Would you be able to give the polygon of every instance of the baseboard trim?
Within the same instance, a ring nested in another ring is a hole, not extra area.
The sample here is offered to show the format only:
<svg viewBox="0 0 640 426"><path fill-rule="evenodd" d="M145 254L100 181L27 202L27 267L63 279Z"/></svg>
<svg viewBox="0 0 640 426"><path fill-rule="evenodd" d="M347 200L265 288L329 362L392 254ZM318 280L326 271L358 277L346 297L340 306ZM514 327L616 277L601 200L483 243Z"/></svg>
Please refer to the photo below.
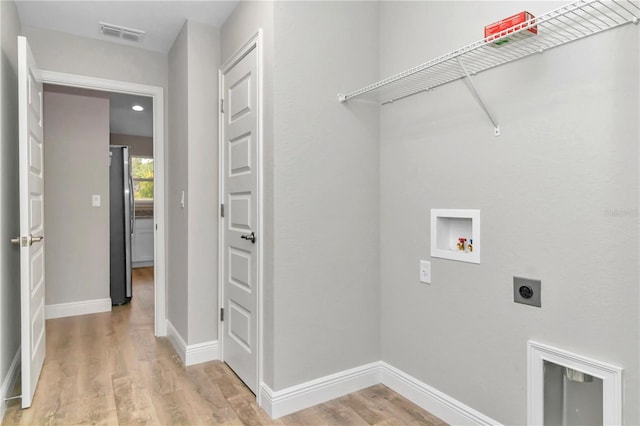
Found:
<svg viewBox="0 0 640 426"><path fill-rule="evenodd" d="M388 387L437 417L450 424L500 425L500 423L493 419L488 417L446 394L422 382L408 374L384 362L380 362L380 371L381 383Z"/></svg>
<svg viewBox="0 0 640 426"><path fill-rule="evenodd" d="M101 299L87 300L75 302L47 305L45 307L45 319L51 319L82 315L106 312L110 312L112 309L112 303L110 298Z"/></svg>
<svg viewBox="0 0 640 426"><path fill-rule="evenodd" d="M187 366L220 359L219 353L218 340L191 345L187 345L186 349L185 360L186 358L185 365Z"/></svg>
<svg viewBox="0 0 640 426"><path fill-rule="evenodd" d="M11 394L15 386L20 371L21 359L21 347L18 347L17 351L12 361L5 377L2 382L0 390L0 424L2 421L6 411L6 398L13 396Z"/></svg>
<svg viewBox="0 0 640 426"><path fill-rule="evenodd" d="M374 385L380 382L379 375L379 363L375 362L307 382L278 391L273 391L263 382L260 387L262 408L274 419L284 416L327 401Z"/></svg>
<svg viewBox="0 0 640 426"><path fill-rule="evenodd" d="M183 364L185 363L186 353L186 343L180 334L173 325L170 320L167 319L166 324L167 337L171 343L174 349L181 359Z"/></svg>
<svg viewBox="0 0 640 426"><path fill-rule="evenodd" d="M177 353L185 366L188 366L204 362L220 359L218 340L189 345L188 345L180 334L168 319L166 322L167 333L167 337L170 341L174 349Z"/></svg>
<svg viewBox="0 0 640 426"><path fill-rule="evenodd" d="M310 381L278 391L274 391L263 382L260 387L260 399L262 408L274 419L284 416L371 386L381 383L449 424L500 425L496 420L490 418L455 399L422 382L406 373L382 361L379 361Z"/></svg>

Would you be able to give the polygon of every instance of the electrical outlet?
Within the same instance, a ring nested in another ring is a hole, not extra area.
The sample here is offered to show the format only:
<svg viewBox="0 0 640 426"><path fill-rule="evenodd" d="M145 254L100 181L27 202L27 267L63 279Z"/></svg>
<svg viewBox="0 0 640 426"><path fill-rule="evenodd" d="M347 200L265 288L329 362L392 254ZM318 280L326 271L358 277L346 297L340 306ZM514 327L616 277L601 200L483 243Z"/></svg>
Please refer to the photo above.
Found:
<svg viewBox="0 0 640 426"><path fill-rule="evenodd" d="M96 194L92 195L92 206L95 207L100 207L101 205L101 196L99 195L94 195Z"/></svg>
<svg viewBox="0 0 640 426"><path fill-rule="evenodd" d="M528 305L536 307L541 307L541 280L537 280L513 276L513 288L514 302Z"/></svg>
<svg viewBox="0 0 640 426"><path fill-rule="evenodd" d="M430 284L431 282L431 265L429 261L420 260L420 282Z"/></svg>

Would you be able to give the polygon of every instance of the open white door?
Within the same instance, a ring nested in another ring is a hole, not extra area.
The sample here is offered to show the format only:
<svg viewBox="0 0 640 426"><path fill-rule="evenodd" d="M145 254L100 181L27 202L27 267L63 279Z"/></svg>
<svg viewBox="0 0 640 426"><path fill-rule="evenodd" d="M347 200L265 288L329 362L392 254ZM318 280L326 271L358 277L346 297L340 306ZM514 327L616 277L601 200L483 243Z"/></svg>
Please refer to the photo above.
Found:
<svg viewBox="0 0 640 426"><path fill-rule="evenodd" d="M259 288L258 271L260 227L258 200L259 157L258 152L259 125L258 80L258 49L254 46L249 52L221 72L224 103L222 137L223 170L225 216L223 220L223 268L224 273L223 284L223 359L255 394L258 389L258 302Z"/></svg>
<svg viewBox="0 0 640 426"><path fill-rule="evenodd" d="M19 187L20 209L20 236L12 241L20 245L21 279L21 360L22 382L22 408L30 408L45 357L45 320L44 303L45 293L44 270L44 218L43 135L43 87L35 61L25 37L18 37L19 126Z"/></svg>

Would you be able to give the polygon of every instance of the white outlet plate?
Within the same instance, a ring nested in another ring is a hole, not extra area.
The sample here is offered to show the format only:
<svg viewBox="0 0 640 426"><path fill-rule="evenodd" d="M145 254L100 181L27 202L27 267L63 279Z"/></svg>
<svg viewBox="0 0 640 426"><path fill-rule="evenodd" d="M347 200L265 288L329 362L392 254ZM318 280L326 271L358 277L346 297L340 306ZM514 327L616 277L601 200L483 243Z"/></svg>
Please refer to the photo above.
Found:
<svg viewBox="0 0 640 426"><path fill-rule="evenodd" d="M424 283L431 284L431 265L430 261L421 260L420 263L420 282Z"/></svg>
<svg viewBox="0 0 640 426"><path fill-rule="evenodd" d="M101 196L99 195L92 195L92 206L95 207L100 207L101 205Z"/></svg>

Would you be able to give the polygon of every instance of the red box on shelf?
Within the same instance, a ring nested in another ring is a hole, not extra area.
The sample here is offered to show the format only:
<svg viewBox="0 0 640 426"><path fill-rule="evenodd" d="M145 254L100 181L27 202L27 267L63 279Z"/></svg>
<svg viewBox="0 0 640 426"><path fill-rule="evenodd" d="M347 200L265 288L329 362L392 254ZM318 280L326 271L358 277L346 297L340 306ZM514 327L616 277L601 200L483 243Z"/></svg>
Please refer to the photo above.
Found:
<svg viewBox="0 0 640 426"><path fill-rule="evenodd" d="M522 28L524 23L534 18L534 15L526 11L524 11L491 24L484 27L484 37L487 38L507 30L507 34L518 30ZM492 46L499 47L516 39L536 35L538 32L537 25L533 25L511 37L506 37L495 42L490 42Z"/></svg>

